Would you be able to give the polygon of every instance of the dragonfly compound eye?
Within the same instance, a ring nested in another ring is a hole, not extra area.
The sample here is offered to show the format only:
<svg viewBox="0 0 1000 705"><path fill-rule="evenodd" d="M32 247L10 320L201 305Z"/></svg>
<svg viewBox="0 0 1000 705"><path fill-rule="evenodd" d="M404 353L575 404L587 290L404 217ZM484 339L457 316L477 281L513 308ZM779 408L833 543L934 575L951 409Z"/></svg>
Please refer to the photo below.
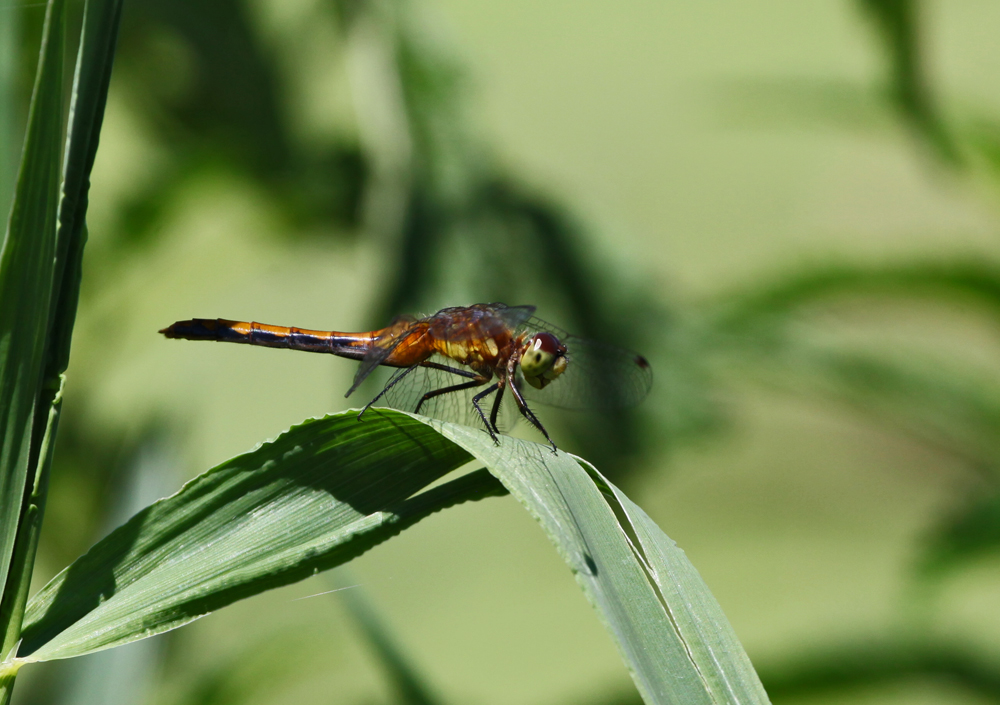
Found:
<svg viewBox="0 0 1000 705"><path fill-rule="evenodd" d="M565 356L566 349L553 334L545 332L536 334L529 340L522 353L520 360L520 367L526 381L533 386L540 389L557 377L565 370L567 363Z"/></svg>

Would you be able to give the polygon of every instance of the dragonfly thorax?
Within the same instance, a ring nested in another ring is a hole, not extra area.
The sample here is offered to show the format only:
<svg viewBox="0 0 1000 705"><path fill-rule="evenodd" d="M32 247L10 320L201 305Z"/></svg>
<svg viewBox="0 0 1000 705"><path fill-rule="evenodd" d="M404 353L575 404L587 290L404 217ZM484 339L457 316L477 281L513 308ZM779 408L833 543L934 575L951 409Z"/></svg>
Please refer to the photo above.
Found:
<svg viewBox="0 0 1000 705"><path fill-rule="evenodd" d="M539 332L528 338L522 350L519 362L522 373L526 381L535 388L541 389L564 372L567 366L566 348L555 335L547 332Z"/></svg>

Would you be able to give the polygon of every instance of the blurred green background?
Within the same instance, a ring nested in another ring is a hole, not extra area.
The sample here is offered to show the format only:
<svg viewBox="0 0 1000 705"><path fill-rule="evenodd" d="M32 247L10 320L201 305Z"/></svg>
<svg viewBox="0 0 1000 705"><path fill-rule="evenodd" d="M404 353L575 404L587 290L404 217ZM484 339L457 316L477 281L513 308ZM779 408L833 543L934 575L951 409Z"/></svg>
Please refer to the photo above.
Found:
<svg viewBox="0 0 1000 705"><path fill-rule="evenodd" d="M66 402L36 578L40 586L118 522L196 474L304 419L364 402L342 399L356 368L347 361L284 351L166 341L157 329L195 315L350 331L382 326L395 314L491 300L539 305L539 315L562 327L640 350L654 362L653 395L629 416L541 414L559 445L592 460L628 492L688 554L723 606L776 703L975 703L1000 701L1000 21L996 3L857 1L728 3L403 0L148 0L127 5L91 197L89 243ZM358 585L432 694L449 703L635 703L638 699L614 647L563 564L524 510L506 497L451 509L355 561L340 584ZM66 663L25 669L15 703L404 703L338 596L326 575L237 604L169 635ZM10 1L0 7L2 197L8 203L44 6Z"/></svg>

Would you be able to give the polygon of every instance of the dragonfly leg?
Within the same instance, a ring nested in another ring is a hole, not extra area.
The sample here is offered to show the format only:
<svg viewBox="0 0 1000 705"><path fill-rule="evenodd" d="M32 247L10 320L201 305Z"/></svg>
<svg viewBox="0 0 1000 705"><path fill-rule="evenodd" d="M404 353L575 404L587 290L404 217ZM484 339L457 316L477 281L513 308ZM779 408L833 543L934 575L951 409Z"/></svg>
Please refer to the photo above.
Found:
<svg viewBox="0 0 1000 705"><path fill-rule="evenodd" d="M447 393L459 391L479 386L487 382L487 378L477 375L477 378L467 382L431 391L424 394L419 401L413 413L419 413L422 404L430 399Z"/></svg>
<svg viewBox="0 0 1000 705"><path fill-rule="evenodd" d="M419 413L421 407L424 402L437 396L451 392L459 391L476 387L488 382L489 378L477 373L452 367L442 364L429 361L423 361L419 366L427 367L451 373L463 377L469 378L472 381L434 390L424 394L419 401L413 413Z"/></svg>
<svg viewBox="0 0 1000 705"><path fill-rule="evenodd" d="M362 416L369 408L373 406L375 402L387 393L392 387L403 379L407 375L419 367L419 365L414 365L394 375L392 379L385 386L358 414L358 419L360 420Z"/></svg>
<svg viewBox="0 0 1000 705"><path fill-rule="evenodd" d="M497 433L491 425L478 402L490 394L497 392L500 388L502 382L497 382L482 392L474 396L472 400L473 405L481 418L488 432L495 443L499 446L500 442Z"/></svg>
<svg viewBox="0 0 1000 705"><path fill-rule="evenodd" d="M500 433L497 425L497 418L503 396L503 391L506 379L501 377L497 384L497 394L492 407L490 417L490 423L494 432Z"/></svg>
<svg viewBox="0 0 1000 705"><path fill-rule="evenodd" d="M459 376L471 378L477 380L477 384L483 384L486 380L482 376L475 373L451 367L437 363L425 361L416 365L411 366L400 372L398 371L379 393L359 412L358 418L360 419L362 415L393 387L407 375L419 367L423 366L450 372ZM423 397L418 404L415 414L419 412L420 405L428 398L436 396L435 392ZM437 393L443 393L449 391L455 391L459 388L466 388L465 387L450 387L437 391Z"/></svg>
<svg viewBox="0 0 1000 705"><path fill-rule="evenodd" d="M558 449L553 441L552 441L544 427L527 405L516 384L511 383L510 387L519 410L524 417L541 432L551 446L554 453Z"/></svg>
<svg viewBox="0 0 1000 705"><path fill-rule="evenodd" d="M472 379L479 379L483 377L483 375L467 370L463 370L446 365L430 361L424 361L418 365L421 366L439 370Z"/></svg>

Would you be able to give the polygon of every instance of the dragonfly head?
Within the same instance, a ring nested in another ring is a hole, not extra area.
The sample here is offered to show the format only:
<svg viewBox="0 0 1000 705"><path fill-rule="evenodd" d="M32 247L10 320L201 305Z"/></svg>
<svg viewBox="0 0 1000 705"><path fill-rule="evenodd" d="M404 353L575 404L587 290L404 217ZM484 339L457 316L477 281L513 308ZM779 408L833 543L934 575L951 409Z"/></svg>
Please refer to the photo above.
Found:
<svg viewBox="0 0 1000 705"><path fill-rule="evenodd" d="M536 388L541 389L564 372L567 366L566 348L555 335L547 332L539 332L527 339L522 350L519 362L523 376L530 385Z"/></svg>

